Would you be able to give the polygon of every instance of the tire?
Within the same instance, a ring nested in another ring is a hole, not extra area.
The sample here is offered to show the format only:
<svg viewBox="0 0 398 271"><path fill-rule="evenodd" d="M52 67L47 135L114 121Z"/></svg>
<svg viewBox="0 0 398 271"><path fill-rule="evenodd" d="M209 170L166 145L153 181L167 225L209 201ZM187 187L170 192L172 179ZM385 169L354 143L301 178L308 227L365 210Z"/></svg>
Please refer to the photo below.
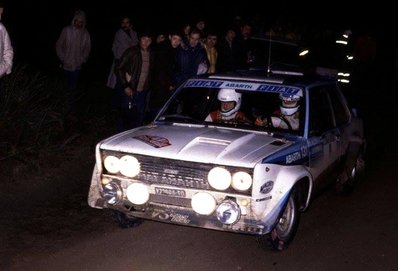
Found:
<svg viewBox="0 0 398 271"><path fill-rule="evenodd" d="M256 237L260 246L266 249L277 251L281 251L287 248L290 243L293 239L296 233L299 223L300 213L298 210L299 206L298 205L297 198L294 191L290 196L285 208L276 225L270 233Z"/></svg>
<svg viewBox="0 0 398 271"><path fill-rule="evenodd" d="M137 218L133 217L128 217L123 213L119 211L114 211L113 213L113 217L114 219L118 224L121 228L132 228L138 226L143 222L142 219Z"/></svg>
<svg viewBox="0 0 398 271"><path fill-rule="evenodd" d="M363 178L364 178L366 165L364 158L364 155L362 151L360 151L357 156L351 170L348 170L348 178L346 181L342 182L338 179L336 183L336 187L335 190L338 195L348 195L352 193L354 189Z"/></svg>

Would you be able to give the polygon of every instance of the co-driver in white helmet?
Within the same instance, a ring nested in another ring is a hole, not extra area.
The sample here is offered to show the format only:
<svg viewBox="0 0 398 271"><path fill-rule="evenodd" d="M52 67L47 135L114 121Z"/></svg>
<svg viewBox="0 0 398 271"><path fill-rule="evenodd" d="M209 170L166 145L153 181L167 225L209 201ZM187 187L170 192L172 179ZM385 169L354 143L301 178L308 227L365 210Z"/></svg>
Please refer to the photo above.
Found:
<svg viewBox="0 0 398 271"><path fill-rule="evenodd" d="M220 109L212 112L206 117L205 121L211 122L232 123L250 123L250 121L243 112L239 111L242 101L242 93L237 92L233 89L226 89L224 88L219 90L217 98L220 102Z"/></svg>
<svg viewBox="0 0 398 271"><path fill-rule="evenodd" d="M282 129L297 130L299 129L299 104L300 96L293 94L286 93L282 93L278 96L281 100L281 104L279 110L275 111L269 119L265 118L257 117L255 121L255 125L260 126L266 126L270 125L273 127ZM269 124L269 122L270 121L273 123Z"/></svg>

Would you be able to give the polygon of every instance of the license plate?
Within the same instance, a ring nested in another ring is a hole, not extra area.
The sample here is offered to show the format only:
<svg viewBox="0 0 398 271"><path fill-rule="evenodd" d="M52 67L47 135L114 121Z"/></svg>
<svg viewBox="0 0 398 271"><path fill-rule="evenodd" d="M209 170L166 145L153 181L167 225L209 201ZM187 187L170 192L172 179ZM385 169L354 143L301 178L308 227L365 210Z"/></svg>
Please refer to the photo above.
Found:
<svg viewBox="0 0 398 271"><path fill-rule="evenodd" d="M155 187L155 193L159 195L164 195L174 197L179 197L183 198L187 195L186 194L184 190L172 189L167 188Z"/></svg>

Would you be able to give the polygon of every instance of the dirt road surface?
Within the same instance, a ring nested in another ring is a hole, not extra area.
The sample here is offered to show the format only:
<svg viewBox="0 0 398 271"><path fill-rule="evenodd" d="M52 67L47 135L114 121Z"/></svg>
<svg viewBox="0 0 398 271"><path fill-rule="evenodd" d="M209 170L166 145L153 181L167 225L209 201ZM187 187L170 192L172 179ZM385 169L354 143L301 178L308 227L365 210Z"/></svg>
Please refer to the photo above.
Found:
<svg viewBox="0 0 398 271"><path fill-rule="evenodd" d="M183 270L199 271L206 270L392 270L398 270L398 217L396 213L398 184L398 142L390 139L398 137L390 131L374 128L370 134L367 177L349 197L336 196L331 189L315 199L307 212L303 213L296 237L288 249L280 253L260 249L252 236L179 226L147 221L135 228L121 229L114 222L109 211L90 208L86 203L88 188L94 163L94 147L97 139L83 136L76 139L79 148L66 149L50 161L47 168L42 168L30 175L14 173L21 178L0 183L0 270L21 271L87 270L140 271Z"/></svg>

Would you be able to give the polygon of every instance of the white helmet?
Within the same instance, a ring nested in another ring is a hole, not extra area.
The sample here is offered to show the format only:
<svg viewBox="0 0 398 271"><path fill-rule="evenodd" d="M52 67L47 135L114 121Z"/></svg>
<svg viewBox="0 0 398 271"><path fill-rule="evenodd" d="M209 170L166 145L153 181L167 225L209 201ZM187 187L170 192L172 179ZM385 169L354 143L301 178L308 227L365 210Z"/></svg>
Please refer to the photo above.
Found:
<svg viewBox="0 0 398 271"><path fill-rule="evenodd" d="M300 96L298 95L286 93L281 93L279 96L279 97L282 101L282 105L280 106L280 110L283 116L284 115L288 116L292 115L297 112L299 108L298 101L300 100Z"/></svg>
<svg viewBox="0 0 398 271"><path fill-rule="evenodd" d="M236 92L234 89L228 89L222 88L224 89L220 89L218 93L218 100L222 102L231 102L231 101L235 102L235 106L230 110L226 112L225 112L221 110L220 114L226 117L231 115L239 110L241 106L241 93Z"/></svg>

